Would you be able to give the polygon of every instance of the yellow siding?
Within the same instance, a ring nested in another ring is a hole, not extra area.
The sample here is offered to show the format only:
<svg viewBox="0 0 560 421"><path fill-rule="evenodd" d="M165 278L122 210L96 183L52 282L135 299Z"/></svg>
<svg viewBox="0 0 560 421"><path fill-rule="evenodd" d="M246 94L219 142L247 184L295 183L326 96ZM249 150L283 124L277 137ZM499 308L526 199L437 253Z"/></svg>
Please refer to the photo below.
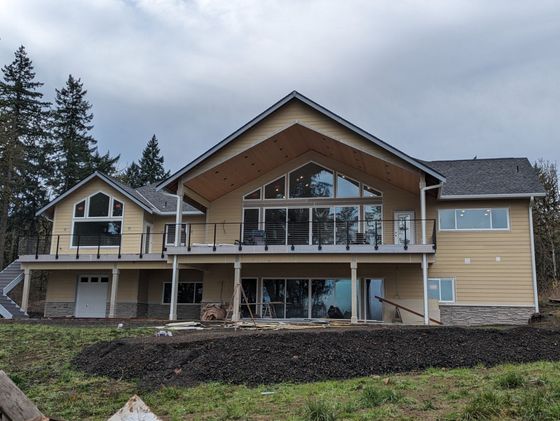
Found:
<svg viewBox="0 0 560 421"><path fill-rule="evenodd" d="M80 189L74 192L56 205L54 213L53 235L60 235L59 254L72 254L76 252L75 248L71 247L71 237L73 226L73 214L75 204L95 193L101 191L111 196L124 203L124 213L122 234L123 234L121 253L138 253L140 244L140 233L142 233L144 228L144 210L104 182L98 179L94 179ZM80 254L93 254L97 253L97 247L80 247ZM99 252L103 253L116 254L115 248L102 248ZM53 255L56 250L56 237L53 237L51 252Z"/></svg>
<svg viewBox="0 0 560 421"><path fill-rule="evenodd" d="M327 117L298 101L292 101L240 136L233 142L226 146L189 174L190 179L197 175L263 141L296 122L334 139L401 167L418 171L409 164L383 149L377 146Z"/></svg>
<svg viewBox="0 0 560 421"><path fill-rule="evenodd" d="M145 302L152 304L161 304L163 297L163 284L166 282L171 282L172 278L172 270L147 270L144 274L148 284L147 301ZM194 270L180 270L179 282L192 281L201 282L203 279L203 272Z"/></svg>
<svg viewBox="0 0 560 421"><path fill-rule="evenodd" d="M508 304L533 305L533 300L529 224L528 216L529 204L527 200L512 200L508 201L431 202L429 210L430 217L436 217L438 208L476 208L509 207L510 219L510 231L438 231L437 236L437 251L435 259L429 270L429 277L451 277L456 279L456 304ZM465 263L466 258L470 258L470 264Z"/></svg>

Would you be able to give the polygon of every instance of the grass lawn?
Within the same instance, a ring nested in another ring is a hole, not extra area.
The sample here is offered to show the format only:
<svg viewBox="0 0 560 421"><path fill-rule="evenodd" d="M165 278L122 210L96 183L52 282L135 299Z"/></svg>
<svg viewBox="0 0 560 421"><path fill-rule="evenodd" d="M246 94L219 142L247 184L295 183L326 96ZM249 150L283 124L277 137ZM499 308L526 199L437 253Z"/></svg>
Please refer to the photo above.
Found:
<svg viewBox="0 0 560 421"><path fill-rule="evenodd" d="M513 419L528 420L560 420L560 363L545 362L522 365L505 365L493 368L457 369L452 370L432 369L421 373L296 385L288 384L251 388L211 383L192 388L164 388L154 391L144 391L141 386L131 382L87 375L72 369L69 361L85 345L98 341L153 333L153 329L134 329L120 330L104 327L90 327L86 328L0 323L0 366L39 407L46 415L67 420L105 420L123 405L132 394L138 393L157 415L167 419L240 420L355 420L408 419L437 420Z"/></svg>

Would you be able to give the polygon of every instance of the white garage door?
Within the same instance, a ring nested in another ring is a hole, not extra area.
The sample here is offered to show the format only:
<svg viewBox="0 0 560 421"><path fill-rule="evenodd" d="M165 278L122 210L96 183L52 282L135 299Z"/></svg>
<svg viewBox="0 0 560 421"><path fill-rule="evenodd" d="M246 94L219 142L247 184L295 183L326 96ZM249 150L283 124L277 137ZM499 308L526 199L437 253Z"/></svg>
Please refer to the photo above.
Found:
<svg viewBox="0 0 560 421"><path fill-rule="evenodd" d="M77 295L75 316L84 318L88 317L93 318L101 318L106 316L106 304L109 278L108 276L92 275L81 275L78 280L78 288Z"/></svg>

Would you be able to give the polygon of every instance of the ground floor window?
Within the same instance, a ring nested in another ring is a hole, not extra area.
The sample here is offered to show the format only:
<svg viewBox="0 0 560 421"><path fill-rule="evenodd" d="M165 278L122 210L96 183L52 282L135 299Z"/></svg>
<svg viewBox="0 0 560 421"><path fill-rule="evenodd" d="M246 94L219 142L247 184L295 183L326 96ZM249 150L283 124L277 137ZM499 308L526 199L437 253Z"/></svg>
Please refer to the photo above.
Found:
<svg viewBox="0 0 560 421"><path fill-rule="evenodd" d="M202 300L203 284L202 282L179 282L178 287L178 298L177 300L178 304L194 304L201 303ZM163 288L163 304L170 304L171 300L171 290L172 282L165 282Z"/></svg>
<svg viewBox="0 0 560 421"><path fill-rule="evenodd" d="M318 318L351 319L351 281L347 279L291 279L261 279L261 299L259 305L262 317L277 318ZM251 292L247 295L254 295L252 287L254 280L245 283Z"/></svg>
<svg viewBox="0 0 560 421"><path fill-rule="evenodd" d="M450 278L430 278L428 281L428 290L430 299L436 299L441 302L455 302L454 279Z"/></svg>

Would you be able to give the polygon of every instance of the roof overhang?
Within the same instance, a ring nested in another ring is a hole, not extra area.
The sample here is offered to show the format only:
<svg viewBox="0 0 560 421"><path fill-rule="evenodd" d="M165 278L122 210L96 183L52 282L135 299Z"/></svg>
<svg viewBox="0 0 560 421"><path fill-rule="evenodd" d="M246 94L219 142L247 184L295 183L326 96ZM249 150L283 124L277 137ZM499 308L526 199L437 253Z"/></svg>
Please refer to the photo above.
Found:
<svg viewBox="0 0 560 421"><path fill-rule="evenodd" d="M181 169L156 186L158 190L164 189L174 191L179 180L190 171L243 134L289 102L296 100L300 101L320 113L335 121L350 130L380 147L384 149L423 172L441 182L445 182L445 176L421 162L413 158L401 151L395 148L373 135L358 127L313 101L296 91L292 92L240 128Z"/></svg>
<svg viewBox="0 0 560 421"><path fill-rule="evenodd" d="M124 189L103 173L96 171L54 199L42 208L36 212L36 216L40 216L51 210L54 206L92 180L98 178L128 198L147 212L151 214L155 212L150 207L140 201Z"/></svg>

